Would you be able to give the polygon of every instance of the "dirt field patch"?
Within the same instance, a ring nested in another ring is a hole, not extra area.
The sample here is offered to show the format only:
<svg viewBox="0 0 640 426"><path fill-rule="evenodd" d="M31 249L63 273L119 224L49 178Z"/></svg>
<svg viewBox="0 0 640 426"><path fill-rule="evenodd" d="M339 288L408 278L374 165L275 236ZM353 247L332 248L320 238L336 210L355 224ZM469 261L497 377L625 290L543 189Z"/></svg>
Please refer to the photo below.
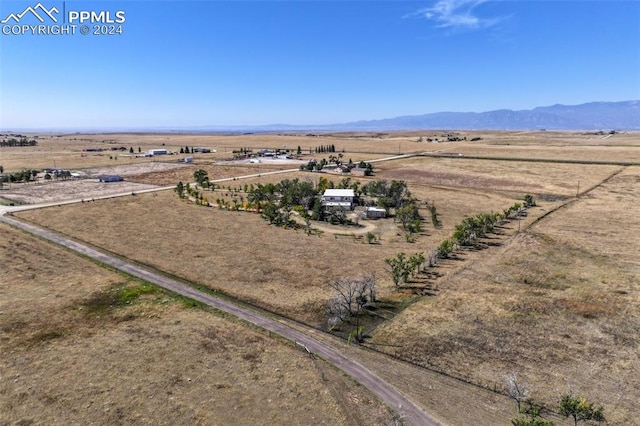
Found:
<svg viewBox="0 0 640 426"><path fill-rule="evenodd" d="M0 285L0 372L3 378L0 386L2 421L7 423L158 424L358 424L385 423L390 418L390 412L364 389L320 361L315 361L296 348L202 309L192 308L158 290L142 291L139 298L130 298L131 292L120 306L112 306L108 292L114 288L137 289L141 284L0 224L0 258L14 260L3 265Z"/></svg>
<svg viewBox="0 0 640 426"><path fill-rule="evenodd" d="M0 191L0 197L21 204L36 204L78 199L90 200L102 196L130 193L147 189L155 188L155 186L126 181L106 183L91 179L81 179L37 184L33 183L23 184L11 184L10 188Z"/></svg>

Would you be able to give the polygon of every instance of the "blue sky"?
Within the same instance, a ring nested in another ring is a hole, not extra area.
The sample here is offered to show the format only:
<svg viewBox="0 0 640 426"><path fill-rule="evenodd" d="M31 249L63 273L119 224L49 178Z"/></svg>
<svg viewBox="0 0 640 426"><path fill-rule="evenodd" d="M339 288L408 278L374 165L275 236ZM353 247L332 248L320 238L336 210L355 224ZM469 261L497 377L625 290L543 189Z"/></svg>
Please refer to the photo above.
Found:
<svg viewBox="0 0 640 426"><path fill-rule="evenodd" d="M640 99L640 1L484 1L480 0L394 1L87 1L65 1L64 10L126 12L121 35L0 35L0 129L49 129L182 128L210 125L321 124L449 111L485 111L504 108L527 109L545 105ZM39 2L1 0L0 21ZM63 0L40 0L44 7L62 10ZM39 24L28 14L20 23Z"/></svg>

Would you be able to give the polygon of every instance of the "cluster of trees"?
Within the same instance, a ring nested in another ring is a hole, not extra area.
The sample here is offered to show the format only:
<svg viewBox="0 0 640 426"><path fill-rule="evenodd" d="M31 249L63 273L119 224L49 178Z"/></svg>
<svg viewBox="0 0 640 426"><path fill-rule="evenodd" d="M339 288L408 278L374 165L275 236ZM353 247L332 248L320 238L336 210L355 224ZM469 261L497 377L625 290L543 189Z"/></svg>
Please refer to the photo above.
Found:
<svg viewBox="0 0 640 426"><path fill-rule="evenodd" d="M183 147L185 148L181 147L179 153L182 154L189 154L193 152L193 146L191 149L187 146Z"/></svg>
<svg viewBox="0 0 640 426"><path fill-rule="evenodd" d="M1 176L0 177L0 183L24 182L28 182L37 180L38 171L31 169L24 169L24 170ZM4 168L0 165L0 173L4 173Z"/></svg>
<svg viewBox="0 0 640 426"><path fill-rule="evenodd" d="M301 164L300 166L300 170L303 171L314 171L318 172L322 170L329 162L325 159L323 158L322 160L318 161L314 159L310 160L307 164Z"/></svg>
<svg viewBox="0 0 640 426"><path fill-rule="evenodd" d="M389 182L385 180L377 180L365 184L362 188L362 193L365 195L377 198L377 205L382 208L385 208L388 212L390 208L398 208L403 206L412 201L411 194L405 181L399 180L393 180Z"/></svg>
<svg viewBox="0 0 640 426"><path fill-rule="evenodd" d="M34 139L29 139L23 136L18 139L14 137L9 139L3 139L0 142L0 147L30 147L37 146L37 141Z"/></svg>
<svg viewBox="0 0 640 426"><path fill-rule="evenodd" d="M238 150L233 150L232 153L235 154L250 154L254 151L250 148L241 148Z"/></svg>
<svg viewBox="0 0 640 426"><path fill-rule="evenodd" d="M184 199L188 197L192 197L195 201L196 205L211 206L207 198L203 196L203 194L199 192L197 188L192 187L189 183L184 184L180 181L176 186L174 190L178 195L180 199Z"/></svg>
<svg viewBox="0 0 640 426"><path fill-rule="evenodd" d="M345 189L353 189L357 198L361 187L359 181L352 182L351 178L343 178L337 184L324 177L320 177L316 185L309 181L301 181L297 178L292 180L287 179L275 184L270 183L253 185L248 189L247 200L250 206L261 212L262 216L272 224L283 226L291 226L295 224L290 218L291 211L296 211L305 222L309 233L311 220L328 222L334 224L348 224L347 210L340 208L326 208L322 203L320 195L328 188Z"/></svg>
<svg viewBox="0 0 640 426"><path fill-rule="evenodd" d="M343 158L343 154L339 152L337 156L331 155L328 159L324 158L319 161L315 159L310 160L307 164L300 164L300 171L313 171L318 172L322 170L329 164L335 164L339 166L344 164L342 160ZM356 167L365 169L365 176L372 176L374 172L372 164L367 162L361 161L357 164L352 161L352 159L350 159L345 165L351 170Z"/></svg>
<svg viewBox="0 0 640 426"><path fill-rule="evenodd" d="M493 232L497 223L503 216L499 213L480 213L474 216L465 218L462 222L455 227L452 236L452 238L458 246L473 246L477 244L479 238L483 238L489 233Z"/></svg>
<svg viewBox="0 0 640 426"><path fill-rule="evenodd" d="M319 146L315 148L315 153L332 153L336 152L335 145L333 144L329 145L325 145Z"/></svg>
<svg viewBox="0 0 640 426"><path fill-rule="evenodd" d="M56 170L52 173L45 173L44 178L45 180L49 180L53 178L66 180L71 178L72 176L70 171L68 170Z"/></svg>
<svg viewBox="0 0 640 426"><path fill-rule="evenodd" d="M295 225L290 216L292 210L297 210L306 221L310 220L309 209L313 212L312 216L321 216L323 209L318 198L319 190L309 181L301 181L297 179L286 179L276 184L271 183L263 184L258 183L257 185L250 188L247 195L247 200L250 205L255 207L269 223L286 227Z"/></svg>
<svg viewBox="0 0 640 426"><path fill-rule="evenodd" d="M377 197L377 204L387 209L395 208L397 217L406 233L411 236L420 231L421 221L418 207L407 188L406 182L381 180L370 182L365 185L346 177L337 182L330 181L325 177L320 177L315 185L310 181L301 181L297 179L286 179L278 183L243 185L246 198L242 197L238 200L234 198L233 210L251 210L259 212L269 223L287 227L296 225L291 218L292 211L297 212L306 224L307 232L311 231L310 220L325 221L334 224L348 224L347 210L340 208L327 208L322 204L321 195L327 188L346 189L353 189L356 202L361 202L361 195L365 193L373 197ZM194 180L204 189L216 186L210 183L207 172L200 169L194 172ZM176 192L184 198L185 185L179 182ZM227 207L227 203L219 198L216 202L220 208Z"/></svg>
<svg viewBox="0 0 640 426"><path fill-rule="evenodd" d="M458 247L473 246L477 244L478 239L484 237L489 233L493 233L499 220L512 218L516 215L521 214L523 207L523 203L518 202L506 209L501 213L480 213L475 216L466 218L459 224L455 227L451 239L443 240L436 250L434 260L437 258L444 259L449 257ZM535 206L535 200L532 195L528 194L524 196L524 206L528 207Z"/></svg>
<svg viewBox="0 0 640 426"><path fill-rule="evenodd" d="M526 383L518 379L517 373L511 373L505 377L505 384L507 395L516 401L517 407L517 411L521 416L511 420L512 426L556 426L552 421L544 420L541 416L543 410L541 406L537 405L529 396L529 389ZM602 405L597 406L582 396L577 396L570 392L561 396L558 408L561 415L566 418L572 418L575 426L580 422L592 424L595 422L600 423L605 421L604 408ZM526 403L527 407L522 407L523 403Z"/></svg>
<svg viewBox="0 0 640 426"><path fill-rule="evenodd" d="M333 155L329 156L329 159L324 158L319 161L315 159L310 160L306 165L302 164L300 167L300 171L314 171L318 172L322 170L326 166L329 164L334 164L338 166L342 164L343 153L339 153L337 156ZM351 160L350 159L350 164L353 164ZM355 165L350 166L355 168Z"/></svg>
<svg viewBox="0 0 640 426"><path fill-rule="evenodd" d="M465 218L461 223L455 226L454 231L451 238L442 241L435 251L435 256L431 259L431 263L434 263L436 258L441 259L447 259L459 247L465 247L477 245L479 239L494 231L497 224L504 217L502 213L480 213L475 216Z"/></svg>

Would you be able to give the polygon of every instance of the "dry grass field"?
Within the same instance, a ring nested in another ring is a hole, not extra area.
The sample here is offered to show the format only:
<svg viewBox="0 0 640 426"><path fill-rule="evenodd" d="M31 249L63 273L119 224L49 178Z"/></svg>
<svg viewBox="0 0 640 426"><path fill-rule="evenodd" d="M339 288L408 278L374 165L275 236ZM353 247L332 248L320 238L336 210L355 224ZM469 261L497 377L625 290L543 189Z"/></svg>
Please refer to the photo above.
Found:
<svg viewBox="0 0 640 426"><path fill-rule="evenodd" d="M200 207L178 199L177 195L169 192L153 195L143 195L23 212L18 216L63 233L213 289L220 290L263 307L319 326L323 324L325 302L332 296L328 284L334 278L372 272L377 274L381 296L391 294L393 285L385 269L384 259L401 251L418 252L432 249L450 234L453 227L466 215L474 214L479 209L489 211L512 205L514 200L504 196L440 190L434 190L429 193L442 210L443 229L435 229L425 224L425 231L414 244L407 244L403 235L391 219L380 221L380 225L392 223L382 235L381 244L366 244L363 240L349 237L350 228L343 228L343 238L329 233L309 237L302 230L296 231L271 226L256 213L224 211L215 208Z"/></svg>
<svg viewBox="0 0 640 426"><path fill-rule="evenodd" d="M333 278L375 272L381 298L408 301L411 293L395 293L383 260L400 252L428 252L451 235L454 226L466 217L481 212L501 211L530 192L539 203L520 221L507 222L478 250L461 250L455 259L440 262L429 282L432 296L419 298L396 318L375 330L373 342L398 346L380 346L391 353L491 388L502 386L504 375L515 370L530 384L533 398L551 406L570 389L604 405L610 424L640 424L633 416L640 396L638 345L638 280L640 269L636 255L640 234L636 217L640 167L519 161L475 160L464 156L583 161L640 161L640 133L605 135L557 132L455 132L464 142L418 143L419 137L441 137L445 132L430 131L389 134L259 135L73 135L41 139L40 155L60 143L57 161L67 161L74 168L107 167L116 161L81 156L80 147L112 144L179 150L181 146L208 146L219 152L194 156L194 165L129 174L128 181L154 185L174 185L179 180L190 181L194 170L204 168L212 179L273 171L271 166L215 164L240 147L304 149L332 143L355 161L382 157L399 152L436 152L457 155L453 158L418 157L375 164L376 176L356 179L364 183L371 179L404 179L423 207L427 201L436 205L443 227L435 230L427 219L417 241L409 244L393 219L373 221L380 244L366 244L363 239L348 236L355 228L336 227L317 236L271 226L256 214L201 207L179 199L172 191L18 213L20 217L169 273L313 325L323 327L325 303L332 295L327 285ZM296 172L223 183L232 187L297 178L316 182L320 174ZM0 150L5 170L36 167L38 154L13 157ZM212 202L224 191L203 194ZM124 160L143 167L149 159ZM175 312L197 312L170 305ZM323 175L336 182L343 177Z"/></svg>
<svg viewBox="0 0 640 426"><path fill-rule="evenodd" d="M452 188L469 188L490 192L511 193L515 195L534 194L537 198L558 199L576 196L577 191L582 192L598 184L613 173L620 170L620 166L599 166L576 164L557 164L535 163L512 161L499 161L421 157L376 164L378 175L390 179L399 179L411 182Z"/></svg>
<svg viewBox="0 0 640 426"><path fill-rule="evenodd" d="M123 164L144 164L160 161L172 162L187 155L147 158L129 157L128 148L134 148L134 154L158 148L163 148L178 153L181 147L207 147L218 151L207 154L192 154L195 163L205 163L233 157L232 151L243 148L262 149L289 149L295 151L300 145L304 158L322 158L323 154L310 154L317 146L333 144L338 152L344 152L345 159L351 158L355 161L374 159L382 154L421 152L462 153L470 155L523 158L540 158L584 160L640 161L640 133L635 132L610 135L597 135L589 133L563 132L414 131L406 132L371 134L361 133L273 134L135 134L50 134L28 135L37 137L38 147L1 148L0 153L1 162L7 172L28 168L41 169L47 167L56 167L81 170L94 167L108 167ZM461 138L466 137L468 141L432 143L417 141L429 138L445 141L448 133ZM86 152L86 148L103 148L103 152ZM470 142L473 137L482 137L480 141ZM124 146L126 151L111 150Z"/></svg>
<svg viewBox="0 0 640 426"><path fill-rule="evenodd" d="M426 150L422 144L415 144L416 137L389 138L353 137L342 135L319 137L300 135L254 134L256 135L144 134L79 134L61 135L27 135L31 137L37 136L38 145L34 147L20 147L2 148L0 153L5 171L12 172L25 168L40 169L52 167L80 170L98 167L109 167L124 164L149 164L155 162L174 162L187 156L193 157L194 164L205 163L234 158L232 151L247 147L255 151L262 149L288 149L295 152L300 145L304 159L315 157L321 158L329 154L311 154L317 146L334 144L338 152L345 151L345 155L352 153L364 152L352 158L356 161L377 157L365 154L371 152L398 153L400 148L404 152ZM179 154L180 148L206 147L217 151L209 153L181 154L147 158L135 157L139 149L143 153L151 149L163 148ZM102 148L102 152L87 152L86 148ZM134 155L129 154L129 148L134 148ZM121 147L126 147L125 152L117 149Z"/></svg>
<svg viewBox="0 0 640 426"><path fill-rule="evenodd" d="M640 298L638 291L640 272L636 249L640 244L640 227L635 216L639 199L640 168L629 168L600 187L542 220L501 247L483 254L471 253L465 254L473 259L465 268L441 282L438 297L421 300L375 332L374 342L399 345L394 351L397 355L465 377L474 382L492 386L500 383L508 372L517 371L533 390L533 397L550 405L556 404L560 395L572 390L604 405L610 424L639 424L637 416L640 361L638 353Z"/></svg>
<svg viewBox="0 0 640 426"><path fill-rule="evenodd" d="M391 420L390 412L362 387L321 361L312 359L293 346L203 309L190 307L186 302L152 287L102 268L86 260L0 224L0 257L3 261L0 286L0 424L264 424L339 424L350 425L383 424Z"/></svg>

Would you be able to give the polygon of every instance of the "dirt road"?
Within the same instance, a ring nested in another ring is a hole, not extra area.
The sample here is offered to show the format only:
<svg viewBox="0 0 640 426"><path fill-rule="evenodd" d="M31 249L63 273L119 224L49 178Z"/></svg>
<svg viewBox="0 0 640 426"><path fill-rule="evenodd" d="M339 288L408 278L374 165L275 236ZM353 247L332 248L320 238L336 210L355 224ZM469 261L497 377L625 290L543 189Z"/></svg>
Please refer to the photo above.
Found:
<svg viewBox="0 0 640 426"><path fill-rule="evenodd" d="M89 247L33 225L22 222L2 214L1 221L60 245L119 270L220 310L231 314L243 320L284 337L298 344L311 353L319 356L331 363L352 377L376 395L390 407L399 412L412 424L429 426L441 424L435 418L426 412L411 400L389 384L360 364L350 359L337 349L310 336L275 320L264 316L248 308L237 306L230 302L219 299L182 284L177 281L153 272L93 249Z"/></svg>

